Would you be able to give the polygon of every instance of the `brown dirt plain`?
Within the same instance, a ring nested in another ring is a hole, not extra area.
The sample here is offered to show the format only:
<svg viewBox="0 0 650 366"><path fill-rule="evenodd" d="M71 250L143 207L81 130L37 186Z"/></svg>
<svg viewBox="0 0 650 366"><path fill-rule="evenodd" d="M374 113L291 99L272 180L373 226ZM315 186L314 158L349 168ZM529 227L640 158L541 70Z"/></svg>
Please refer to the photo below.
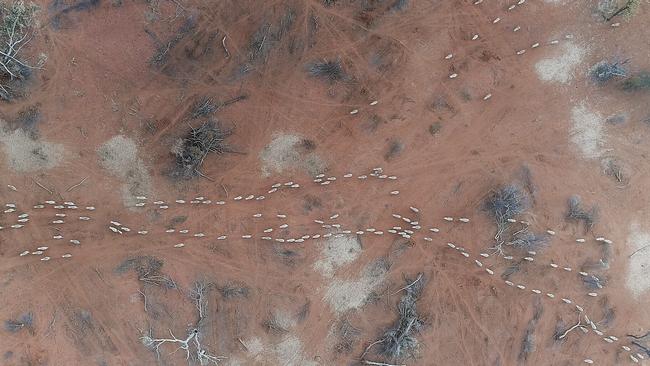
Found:
<svg viewBox="0 0 650 366"><path fill-rule="evenodd" d="M443 365L580 365L588 359L600 365L644 363L650 356L627 334L642 335L650 328L649 288L650 198L644 187L650 181L648 92L624 93L615 82L596 86L587 73L600 60L629 59L630 72L648 70L649 7L643 2L637 14L614 28L597 16L598 1L527 1L508 11L516 1L428 0L339 0L330 5L316 0L249 1L164 0L40 1L36 34L25 50L27 60L47 56L43 69L35 71L23 97L0 105L2 155L1 200L18 205L15 212L2 214L0 241L0 365L199 365L193 339L188 353L177 344L163 344L157 353L143 344L142 336L185 338L197 324L197 310L189 292L196 280L212 284L197 338L208 354L225 357L219 365ZM532 191L531 208L518 219L528 220L535 231L555 230L546 249L538 251L533 262L521 259L530 254L513 250L511 261L498 255L479 257L491 247L496 226L481 208L482 199L497 186L518 181ZM169 177L174 142L200 123L188 117L197 102L207 96L219 102L245 97L216 111L213 117L235 130L227 142L237 153L207 156L202 166L203 177L183 181ZM424 325L413 335L419 344L412 354L395 360L378 353L381 343L363 351L397 321L402 287L422 273L422 291L416 305ZM569 196L579 194L586 206L598 205L600 218L590 232L564 219ZM310 62L340 59L348 79L336 82L323 81L306 73ZM266 241L260 237L293 238L336 230L315 224L314 218L338 223L352 235L290 242ZM408 241L386 230L408 223L392 218L393 213L410 217L422 226ZM31 312L34 323L11 333L4 322ZM575 329L560 341L554 338L586 315L598 325ZM31 208L48 200L75 202L79 209ZM579 271L594 273L604 281L603 289L588 289ZM399 179L356 178L378 166ZM169 276L177 288L139 280L150 275ZM18 116L29 107L39 111L35 122L27 127ZM266 194L273 183L290 181L301 185ZM121 235L108 230L112 219L132 229ZM338 178L326 186L311 181L320 173ZM607 172L610 160L623 169L620 181ZM21 229L10 228L24 211L31 216ZM48 245L44 255L18 255ZM250 194L267 196L265 200L234 200ZM448 241L463 247L469 258L447 246ZM189 204L198 195L213 201L209 204ZM138 194L147 196L145 207L135 207ZM52 224L56 213L65 213L64 224ZM251 38L260 30L263 42L251 46ZM505 279L527 286L524 290L506 285ZM368 228L385 233L353 235ZM615 115L625 116L624 123L610 123ZM594 240L601 236L613 240L611 245Z"/></svg>

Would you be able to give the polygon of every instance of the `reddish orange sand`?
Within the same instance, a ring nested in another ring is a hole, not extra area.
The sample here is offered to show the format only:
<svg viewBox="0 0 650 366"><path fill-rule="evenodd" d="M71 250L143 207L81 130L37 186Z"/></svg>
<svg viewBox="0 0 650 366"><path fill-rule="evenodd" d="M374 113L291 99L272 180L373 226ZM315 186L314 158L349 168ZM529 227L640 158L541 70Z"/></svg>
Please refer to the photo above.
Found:
<svg viewBox="0 0 650 366"><path fill-rule="evenodd" d="M196 310L186 291L195 280L246 285L248 297L226 299L215 289L208 296L208 313L202 326L201 343L212 354L228 357L221 365L358 365L365 348L396 321L397 291L421 272L426 283L417 307L426 324L416 336L420 344L415 358L388 360L371 349L363 359L397 365L577 365L590 358L598 365L631 364L628 334L644 334L648 327L647 294L635 298L626 287L630 250L625 245L631 221L647 222L650 199L643 188L650 178L647 166L647 94L625 94L613 86L594 86L585 75L586 68L607 57L631 58L634 71L647 69L647 9L614 29L594 15L595 1L554 4L531 0L509 12L509 2L413 1L403 10L390 10L388 1L340 1L330 8L317 1L105 1L86 10L65 10L67 5L40 4L38 32L26 51L33 57L48 55L44 69L36 71L26 98L1 105L0 117L10 122L20 110L36 104L40 107L39 139L63 145L66 154L58 168L25 173L15 172L4 162L2 183L18 190L0 189L3 202L16 203L22 210L3 216L0 250L0 302L3 321L33 312L33 328L0 334L1 365L184 365L187 354L172 344L162 345L159 357L140 342L143 334L166 337L170 329L181 339L196 320ZM524 291L506 285L500 276L511 263L497 256L479 258L491 245L495 225L481 210L481 201L492 188L518 179L522 164L529 167L535 187L534 205L524 217L537 231L556 230L548 249L538 252L533 263L520 260L526 253L513 253L521 268L509 280L527 287ZM227 142L241 154L209 155L201 168L205 177L179 183L166 175L173 162L170 145L188 131L187 115L196 101L206 95L222 101L244 94L249 98L218 110L215 116L236 131ZM600 161L582 158L570 141L571 108L585 100L603 116L627 111L627 123L607 126L610 146L625 168L625 185L604 174ZM334 278L325 277L313 267L321 257L322 239L289 244L261 239L263 229L274 226L276 238L327 232L313 222L338 212L344 228L384 230L384 235L362 234L359 258L334 270ZM145 208L125 207L121 187L125 181L102 168L95 150L117 134L133 139L151 180ZM303 135L337 180L326 186L316 184L302 167L263 177L260 153L276 134ZM335 312L326 297L332 282L359 279L365 268L383 257L390 265L384 279L372 289L374 301L345 312ZM534 70L537 61L554 55L566 41L588 49L570 84L542 82ZM182 290L167 290L144 284L132 270L119 274L114 269L128 257L153 256L165 262L160 272L171 277ZM276 25L289 8L295 13L293 24L244 75L237 72L249 58L251 35L265 23ZM595 322L613 310L614 317L598 329L619 339L609 344L592 331L585 334L576 329L562 341L553 340L554 331L571 327L579 316L574 305L561 303L561 296L581 305ZM586 205L597 204L602 214L592 233L563 220L569 195L580 194ZM604 257L597 236L613 239L608 270L592 270L607 279L606 286L591 298L578 273ZM307 64L323 59L340 59L351 79L332 84L307 75ZM385 231L398 223L392 212L418 219L423 229L407 242ZM80 211L67 210L66 224L52 225L55 209L33 210L32 205L49 200L77 202ZM524 360L520 355L522 340L536 308L542 313L534 328L534 348ZM164 233L176 216L188 217L174 228L207 233L203 238ZM357 329L349 347L338 347L342 320ZM358 180L376 166L398 180ZM149 64L157 48L152 33L167 50L162 67ZM272 184L292 180L302 187L266 194ZM47 245L51 261L18 253ZM28 212L32 220L21 229L9 229L19 212ZM214 201L209 205L173 204L174 199L190 200L199 195ZM108 229L110 219L132 228L121 236ZM234 202L235 195L267 194L266 200ZM288 319L282 329L270 329L268 320L281 314ZM471 255L471 259L446 246L447 241L462 245ZM179 28L188 20L195 26L175 43ZM395 141L404 149L387 160L387 151ZM445 222L443 216L471 218L471 223ZM557 294L556 300L528 291L537 288ZM550 262L574 268L571 273L548 266ZM170 202L167 211L152 204L155 199ZM435 122L442 127L435 135L428 130ZM92 217L90 222L77 221L78 214ZM66 190L86 177L82 186ZM52 196L34 182L53 190ZM435 225L441 233L426 232ZM51 239L60 231L65 239ZM472 260L484 261L481 269Z"/></svg>

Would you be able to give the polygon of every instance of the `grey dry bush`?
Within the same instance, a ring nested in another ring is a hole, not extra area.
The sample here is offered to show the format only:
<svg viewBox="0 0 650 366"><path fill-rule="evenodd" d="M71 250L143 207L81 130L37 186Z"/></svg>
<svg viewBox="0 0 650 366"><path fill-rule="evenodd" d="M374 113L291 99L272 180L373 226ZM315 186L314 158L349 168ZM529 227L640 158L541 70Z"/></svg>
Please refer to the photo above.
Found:
<svg viewBox="0 0 650 366"><path fill-rule="evenodd" d="M582 205L580 196L574 195L568 199L568 209L565 218L567 221L580 222L584 223L585 231L590 231L596 223L598 216L598 209L595 205L590 209L585 209Z"/></svg>
<svg viewBox="0 0 650 366"><path fill-rule="evenodd" d="M507 220L512 219L526 210L528 206L527 198L520 188L514 184L510 184L501 187L493 191L484 202L484 208L495 220L498 225L500 225L508 222Z"/></svg>
<svg viewBox="0 0 650 366"><path fill-rule="evenodd" d="M347 76L343 68L342 63L340 59L332 60L323 59L325 60L315 61L307 65L307 70L310 75L314 77L320 78L328 81L333 82L345 80Z"/></svg>
<svg viewBox="0 0 650 366"><path fill-rule="evenodd" d="M170 57L171 51L187 36L194 32L197 27L197 20L195 16L189 16L180 26L173 36L169 39L163 42L158 39L158 38L151 30L145 29L145 32L153 39L156 49L156 51L149 62L152 67L161 68L166 64Z"/></svg>
<svg viewBox="0 0 650 366"><path fill-rule="evenodd" d="M590 74L593 80L598 83L603 84L607 82L616 77L627 77L627 71L624 65L630 60L621 61L615 61L611 62L607 61L603 61L595 65L591 71Z"/></svg>
<svg viewBox="0 0 650 366"><path fill-rule="evenodd" d="M632 76L622 82L621 86L623 90L632 92L635 91L650 90L650 72L642 72Z"/></svg>
<svg viewBox="0 0 650 366"><path fill-rule="evenodd" d="M600 0L599 5L600 12L603 17L605 21L609 22L614 18L618 16L622 16L628 18L634 15L638 10L641 4L641 0Z"/></svg>
<svg viewBox="0 0 650 366"><path fill-rule="evenodd" d="M224 127L217 121L213 120L209 120L197 128L190 126L191 130L187 134L181 141L179 145L171 151L176 157L176 166L172 174L173 176L188 179L202 174L199 169L206 157L212 153L221 154L229 152L234 152L224 141L233 134L233 129Z"/></svg>
<svg viewBox="0 0 650 366"><path fill-rule="evenodd" d="M23 0L7 1L0 0L0 99L9 101L19 94L18 89L21 85L31 74L31 70L35 68L27 63L20 55L20 51L30 42L33 33L32 31L34 20L33 18L37 8L33 3L26 4Z"/></svg>
<svg viewBox="0 0 650 366"><path fill-rule="evenodd" d="M537 251L547 246L549 242L549 236L545 234L539 234L529 231L527 228L523 230L513 235L513 236L507 244L512 246L515 248L527 251Z"/></svg>
<svg viewBox="0 0 650 366"><path fill-rule="evenodd" d="M358 328L354 327L348 319L344 319L340 321L337 327L338 342L334 346L335 351L340 354L349 354L353 349L357 342L361 334L361 332Z"/></svg>
<svg viewBox="0 0 650 366"><path fill-rule="evenodd" d="M278 24L265 23L257 29L250 39L248 49L249 53L248 57L250 63L266 62L271 50L282 40L285 35L293 26L295 22L296 14L293 9L287 9L284 14L277 23Z"/></svg>
<svg viewBox="0 0 650 366"><path fill-rule="evenodd" d="M520 351L518 357L519 361L525 361L528 357L535 349L535 333L536 327L540 319L543 312L543 308L539 299L540 298L535 298L534 309L534 313L532 319L528 323L524 336L522 340Z"/></svg>
<svg viewBox="0 0 650 366"><path fill-rule="evenodd" d="M6 320L4 326L5 330L10 331L8 332L14 333L18 332L23 329L29 329L31 334L33 331L32 325L33 323L33 313L29 312L22 315L16 319L12 319Z"/></svg>
<svg viewBox="0 0 650 366"><path fill-rule="evenodd" d="M243 94L230 99L223 102L215 101L213 97L205 96L201 97L194 105L192 109L191 116L192 119L195 119L203 117L207 117L213 114L219 110L225 107L240 101L246 100L249 96Z"/></svg>
<svg viewBox="0 0 650 366"><path fill-rule="evenodd" d="M509 226L508 219L513 219L518 215L526 211L529 205L528 200L524 192L516 184L508 184L500 187L492 191L484 201L483 205L483 209L494 219L497 226L497 232L494 238L499 241Z"/></svg>
<svg viewBox="0 0 650 366"><path fill-rule="evenodd" d="M362 359L371 347L375 345L379 345L379 354L389 359L393 360L408 357L415 357L419 344L416 335L425 325L424 319L420 315L417 310L417 302L423 290L426 283L421 272L415 280L405 279L407 284L402 290L405 291L399 302L397 307L398 317L397 321L388 329L384 333L382 337L377 341L372 343L365 351Z"/></svg>
<svg viewBox="0 0 650 366"><path fill-rule="evenodd" d="M604 287L605 281L604 279L596 275L592 274L589 275L584 277L583 278L583 282L588 289L596 290L601 289Z"/></svg>
<svg viewBox="0 0 650 366"><path fill-rule="evenodd" d="M115 268L115 272L120 273L120 274L132 270L138 275L138 280L150 285L157 286L167 289L176 289L177 287L176 283L168 276L161 273L161 270L164 263L163 261L155 257L149 256L138 256L134 257L128 258Z"/></svg>
<svg viewBox="0 0 650 366"><path fill-rule="evenodd" d="M218 290L224 299L246 298L249 296L250 290L245 284L237 283L228 283L218 288Z"/></svg>
<svg viewBox="0 0 650 366"><path fill-rule="evenodd" d="M203 334L201 330L207 318L208 312L208 297L209 293L214 287L212 283L202 280L194 282L188 292L188 298L193 302L197 312L197 320L187 331L186 339L178 338L169 329L170 338L154 338L152 329L147 334L140 337L142 344L146 347L155 351L159 359L160 356L160 347L168 343L173 344L177 347L176 350L184 350L186 353L186 360L196 362L200 365L208 365L212 364L217 365L222 361L226 359L226 357L214 355L204 348L202 343Z"/></svg>

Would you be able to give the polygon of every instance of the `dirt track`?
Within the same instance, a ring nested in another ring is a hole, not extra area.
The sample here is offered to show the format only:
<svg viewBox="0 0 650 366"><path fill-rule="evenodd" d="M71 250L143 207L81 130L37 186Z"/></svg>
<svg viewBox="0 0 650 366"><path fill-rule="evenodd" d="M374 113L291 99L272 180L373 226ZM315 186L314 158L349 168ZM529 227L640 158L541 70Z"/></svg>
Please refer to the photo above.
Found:
<svg viewBox="0 0 650 366"><path fill-rule="evenodd" d="M648 196L643 188L650 178L647 92L626 93L613 84L594 85L588 69L603 59L630 59L630 73L647 70L648 6L614 28L595 14L598 1L527 1L509 11L511 3L456 1L401 1L339 1L329 7L318 1L121 1L40 4L39 25L27 50L30 59L46 54L44 69L35 71L24 98L0 105L2 168L0 199L18 206L0 217L0 291L2 322L32 312L34 324L14 332L0 329L0 365L186 365L186 351L165 343L157 353L143 345L142 336L187 338L188 329L199 328L202 346L211 354L227 357L220 365L353 365L368 361L400 365L579 365L587 359L599 365L631 364L645 352L627 334L643 335L650 328L648 306ZM510 260L492 251L495 226L481 204L492 189L511 182L526 186L532 207L519 217L537 232L553 231L548 246L534 254L512 250ZM173 179L173 144L201 121L188 117L204 96L223 104L212 116L235 131L226 141L235 153L208 155L194 180ZM425 324L415 335L419 345L412 357L394 360L377 353L381 345L365 349L397 321L397 302L421 272L423 288L416 307ZM599 219L591 231L564 219L568 197L578 193L586 206L598 205ZM308 65L323 60L339 60L347 77L332 83L309 75ZM197 308L187 294L195 281L210 282L206 316L197 322ZM40 114L32 130L16 121L19 113L34 105ZM142 275L126 259L160 260L163 266ZM603 289L588 289L580 272L597 275L605 283ZM151 274L171 277L174 289L140 280ZM587 314L597 328L587 325L555 339ZM607 173L610 160L621 167L621 180ZM30 214L24 227L13 229L22 212ZM605 122L613 115L625 115L624 124ZM413 230L409 239L388 231ZM47 246L42 255L19 253ZM527 333L530 347L521 351Z"/></svg>

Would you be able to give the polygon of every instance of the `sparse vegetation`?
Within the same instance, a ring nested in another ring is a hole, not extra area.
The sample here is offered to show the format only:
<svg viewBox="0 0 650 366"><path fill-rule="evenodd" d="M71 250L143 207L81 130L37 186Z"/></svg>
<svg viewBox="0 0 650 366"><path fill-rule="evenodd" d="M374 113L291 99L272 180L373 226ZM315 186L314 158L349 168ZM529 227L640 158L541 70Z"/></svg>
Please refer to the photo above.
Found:
<svg viewBox="0 0 650 366"><path fill-rule="evenodd" d="M485 200L483 204L484 210L495 220L497 227L497 232L494 239L501 241L503 235L508 228L509 220L524 212L528 207L529 203L527 198L523 191L516 185L512 184L500 187L492 192Z"/></svg>
<svg viewBox="0 0 650 366"><path fill-rule="evenodd" d="M515 248L527 251L537 251L543 248L548 245L549 238L548 235L542 234L537 234L530 231L527 228L522 231L515 233L512 238L507 244L512 246Z"/></svg>
<svg viewBox="0 0 650 366"><path fill-rule="evenodd" d="M622 86L621 86L623 90L632 92L633 91L650 90L650 72L641 72L641 73L634 75L623 81Z"/></svg>
<svg viewBox="0 0 650 366"><path fill-rule="evenodd" d="M36 5L19 0L10 1L4 1L0 0L0 99L8 101L21 94L19 90L26 79L31 75L32 71L35 67L28 64L20 55L20 51L31 41L33 34L32 29L34 25L34 15L37 9Z"/></svg>
<svg viewBox="0 0 650 366"><path fill-rule="evenodd" d="M22 315L16 319L10 319L5 321L4 327L6 331L13 333L19 332L23 329L28 329L33 334L33 327L32 329L33 319L33 313L29 312Z"/></svg>
<svg viewBox="0 0 650 366"><path fill-rule="evenodd" d="M389 145L384 157L385 160L390 160L396 157L403 151L404 147L404 145L398 140L390 140Z"/></svg>
<svg viewBox="0 0 650 366"><path fill-rule="evenodd" d="M604 279L596 275L592 274L583 277L583 282L588 289L595 290L599 290L603 288L605 283Z"/></svg>
<svg viewBox="0 0 650 366"><path fill-rule="evenodd" d="M405 10L408 6L410 2L410 0L396 0L389 6L389 10L392 11L401 11Z"/></svg>
<svg viewBox="0 0 650 366"><path fill-rule="evenodd" d="M603 61L595 65L592 69L590 73L593 80L598 83L603 84L607 82L616 77L627 77L627 71L624 65L629 61L627 60L621 62L615 61L616 62Z"/></svg>
<svg viewBox="0 0 650 366"><path fill-rule="evenodd" d="M199 169L206 157L211 153L221 154L229 152L234 152L225 142L226 138L232 135L233 130L222 127L221 124L213 120L210 120L202 124L199 128L191 127L190 131L172 151L176 158L176 168L173 173L174 176L187 179L199 175L204 176Z"/></svg>
<svg viewBox="0 0 650 366"><path fill-rule="evenodd" d="M144 284L148 284L154 286L160 286L166 289L176 289L177 287L176 283L168 276L161 273L161 271L164 262L156 257L148 256L138 256L124 260L114 271L121 274L131 270L135 271L138 276L138 280L142 281Z"/></svg>
<svg viewBox="0 0 650 366"><path fill-rule="evenodd" d="M439 133L442 128L442 124L439 122L435 122L430 125L428 130L431 135L435 135Z"/></svg>
<svg viewBox="0 0 650 366"><path fill-rule="evenodd" d="M540 299L535 297L534 309L534 313L526 328L518 357L519 361L525 361L528 357L535 349L535 332L537 324L541 317L543 310Z"/></svg>
<svg viewBox="0 0 650 366"><path fill-rule="evenodd" d="M533 174L530 168L527 164L523 164L519 170L519 178L524 188L533 199L533 205L534 203L535 197L537 190L536 186L533 179Z"/></svg>
<svg viewBox="0 0 650 366"><path fill-rule="evenodd" d="M615 179L617 183L625 183L626 179L624 172L622 167L616 159L608 159L606 163L605 174L609 175Z"/></svg>
<svg viewBox="0 0 650 366"><path fill-rule="evenodd" d="M601 0L599 4L599 9L605 21L608 22L617 16L630 17L637 13L638 9L641 4L641 0Z"/></svg>
<svg viewBox="0 0 650 366"><path fill-rule="evenodd" d="M229 283L222 286L218 288L218 289L224 299L245 298L249 296L250 289L243 284L237 283Z"/></svg>
<svg viewBox="0 0 650 366"><path fill-rule="evenodd" d="M569 197L568 204L568 209L565 218L567 221L580 222L584 223L585 231L588 231L592 229L597 220L598 214L598 210L596 206L594 206L590 209L586 210L582 206L580 197L576 195Z"/></svg>
<svg viewBox="0 0 650 366"><path fill-rule="evenodd" d="M331 82L339 81L343 80L347 78L345 71L343 69L340 59L335 60L329 60L315 61L308 65L308 71L311 76L316 77L327 80Z"/></svg>
<svg viewBox="0 0 650 366"><path fill-rule="evenodd" d="M384 332L382 338L370 344L361 357L362 361L372 346L378 345L380 354L385 357L392 360L410 357L415 357L418 349L419 343L415 336L423 327L425 323L417 311L417 301L426 283L421 272L415 280L406 279L407 285L399 291L406 291L398 303L398 318L394 325Z"/></svg>
<svg viewBox="0 0 650 366"><path fill-rule="evenodd" d="M201 330L203 327L207 318L208 310L208 297L209 293L213 287L212 283L201 280L193 283L192 287L188 291L188 297L193 303L197 312L197 321L188 329L186 339L178 339L169 328L170 338L154 338L151 328L147 334L143 335L139 338L144 346L155 351L158 358L160 358L160 347L168 343L173 344L178 348L175 350L185 350L187 361L193 361L203 366L212 364L217 365L227 357L213 355L203 346L202 341L203 334Z"/></svg>
<svg viewBox="0 0 650 366"><path fill-rule="evenodd" d="M278 24L265 23L257 29L250 39L248 47L248 61L253 64L256 63L265 63L267 60L271 50L281 41L286 33L292 28L295 21L296 15L295 11L292 9L287 9L284 14L277 23Z"/></svg>
<svg viewBox="0 0 650 366"><path fill-rule="evenodd" d="M334 347L338 354L347 354L351 353L354 347L358 341L359 336L361 335L361 331L352 325L349 320L345 319L340 321L337 327L338 341Z"/></svg>
<svg viewBox="0 0 650 366"><path fill-rule="evenodd" d="M187 36L194 32L197 26L197 19L193 16L189 16L180 26L173 36L163 42L151 31L147 29L144 30L151 38L154 44L156 51L149 61L151 66L160 68L166 64L170 57L171 51Z"/></svg>

